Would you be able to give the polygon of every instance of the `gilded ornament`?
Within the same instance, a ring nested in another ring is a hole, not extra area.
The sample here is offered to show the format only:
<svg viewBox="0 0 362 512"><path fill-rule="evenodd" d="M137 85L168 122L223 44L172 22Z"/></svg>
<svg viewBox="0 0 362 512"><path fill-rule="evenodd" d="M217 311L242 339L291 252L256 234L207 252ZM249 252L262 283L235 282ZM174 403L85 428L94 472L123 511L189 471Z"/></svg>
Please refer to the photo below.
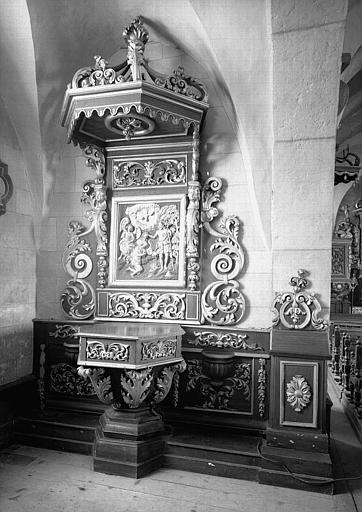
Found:
<svg viewBox="0 0 362 512"><path fill-rule="evenodd" d="M174 339L167 339L165 340L161 340L144 343L142 343L141 356L142 360L163 358L170 357L175 357L176 353L177 345L177 341Z"/></svg>
<svg viewBox="0 0 362 512"><path fill-rule="evenodd" d="M199 345L205 347L209 346L219 348L229 348L247 350L261 351L264 349L256 344L248 344L245 340L249 337L245 334L229 333L223 333L221 334L213 332L207 331L194 331L195 339L188 339L189 343L193 345Z"/></svg>
<svg viewBox="0 0 362 512"><path fill-rule="evenodd" d="M186 307L184 294L168 293L155 293L157 292L143 293L116 292L109 295L109 316L116 318L151 319L159 319L180 320L185 318L185 313Z"/></svg>
<svg viewBox="0 0 362 512"><path fill-rule="evenodd" d="M108 344L98 341L87 341L86 350L86 355L87 359L94 360L126 361L128 361L129 357L129 345L124 344L115 342Z"/></svg>
<svg viewBox="0 0 362 512"><path fill-rule="evenodd" d="M223 183L217 178L209 178L203 187L202 202L202 221L207 232L217 238L210 248L211 253L216 252L211 263L211 272L217 280L211 283L204 289L201 300L203 320L218 325L233 325L238 323L243 317L245 310L245 300L239 288L240 284L235 279L241 271L244 265L244 254L238 241L239 229L239 220L234 216L227 217L219 226L219 231L215 230L210 224L219 213L214 204L220 201L220 195Z"/></svg>
<svg viewBox="0 0 362 512"><path fill-rule="evenodd" d="M272 305L272 311L274 314L273 325L276 326L281 322L284 327L290 329L304 329L311 323L314 328L318 330L323 330L327 328L328 322L318 317L321 310L321 306L314 294L304 291L309 283L305 277L306 271L298 269L298 276L293 276L290 280L290 284L293 288L293 292L287 292L277 293Z"/></svg>
<svg viewBox="0 0 362 512"><path fill-rule="evenodd" d="M126 187L136 187L151 186L184 184L186 180L185 160L166 159L168 160L148 160L144 162L131 161L125 162L115 162L113 169L113 188L116 189Z"/></svg>
<svg viewBox="0 0 362 512"><path fill-rule="evenodd" d="M300 375L295 375L287 385L286 393L287 401L294 410L296 412L300 412L310 403L311 399L311 389L309 385L304 377Z"/></svg>

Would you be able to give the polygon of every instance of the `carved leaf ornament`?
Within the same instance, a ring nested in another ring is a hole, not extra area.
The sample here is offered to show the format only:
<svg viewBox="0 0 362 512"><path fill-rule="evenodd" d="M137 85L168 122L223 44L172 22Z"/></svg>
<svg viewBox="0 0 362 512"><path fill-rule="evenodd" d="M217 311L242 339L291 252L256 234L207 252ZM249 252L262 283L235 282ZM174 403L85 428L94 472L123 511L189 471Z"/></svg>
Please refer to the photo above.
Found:
<svg viewBox="0 0 362 512"><path fill-rule="evenodd" d="M216 280L208 285L202 294L201 303L203 319L217 325L232 325L238 323L244 315L245 309L245 299L239 288L240 284L235 279L241 271L244 265L244 254L238 241L239 229L239 220L234 216L227 217L219 226L219 232L210 225L219 212L214 203L219 202L222 185L220 178L209 178L203 187L202 202L203 207L202 216L202 221L207 232L216 238L215 242L210 246L210 252L214 254L211 264L211 271Z"/></svg>

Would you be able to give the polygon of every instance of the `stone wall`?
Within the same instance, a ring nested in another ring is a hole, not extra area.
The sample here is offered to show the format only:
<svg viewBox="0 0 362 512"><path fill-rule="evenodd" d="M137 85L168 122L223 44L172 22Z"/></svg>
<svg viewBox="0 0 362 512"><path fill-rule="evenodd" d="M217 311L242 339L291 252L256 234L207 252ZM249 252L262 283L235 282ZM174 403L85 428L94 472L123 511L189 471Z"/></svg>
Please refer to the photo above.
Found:
<svg viewBox="0 0 362 512"><path fill-rule="evenodd" d="M288 288L288 281L298 268L306 269L313 284L313 290L318 293L327 315L329 311L331 263L331 241L333 217L333 186L336 127L339 80L347 2L325 0L302 2L291 0L273 0L271 13L273 50L273 70L274 142L272 222L273 244L273 291L280 291Z"/></svg>
<svg viewBox="0 0 362 512"><path fill-rule="evenodd" d="M30 374L32 370L32 320L35 315L35 292L36 284L35 277L36 255L33 230L33 212L32 197L29 191L26 166L18 142L16 134L9 119L2 100L0 100L0 159L8 165L8 172L13 181L14 189L13 195L7 205L7 212L0 217L0 231L1 235L0 254L0 387L4 384L10 383Z"/></svg>

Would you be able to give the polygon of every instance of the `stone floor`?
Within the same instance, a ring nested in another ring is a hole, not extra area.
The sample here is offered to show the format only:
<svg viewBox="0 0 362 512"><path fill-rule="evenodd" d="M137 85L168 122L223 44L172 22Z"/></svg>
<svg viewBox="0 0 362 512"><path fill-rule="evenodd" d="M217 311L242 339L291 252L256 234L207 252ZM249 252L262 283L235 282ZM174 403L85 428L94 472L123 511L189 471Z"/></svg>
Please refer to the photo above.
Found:
<svg viewBox="0 0 362 512"><path fill-rule="evenodd" d="M362 512L362 479L337 484L337 494L333 496L263 485L253 482L216 477L167 469L162 469L143 479L135 480L93 472L91 468L91 457L25 446L14 445L0 452L0 512L98 512L108 510L114 512L224 512L232 511L246 512ZM336 397L332 397L334 404L332 415L332 448L335 455L337 476L362 475L362 449L343 413Z"/></svg>

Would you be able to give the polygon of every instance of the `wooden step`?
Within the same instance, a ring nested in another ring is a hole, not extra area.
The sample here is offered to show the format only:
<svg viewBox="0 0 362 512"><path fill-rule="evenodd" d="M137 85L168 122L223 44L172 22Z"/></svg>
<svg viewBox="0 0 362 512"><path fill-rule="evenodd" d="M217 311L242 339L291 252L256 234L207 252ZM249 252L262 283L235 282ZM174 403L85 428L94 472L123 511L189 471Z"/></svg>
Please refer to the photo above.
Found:
<svg viewBox="0 0 362 512"><path fill-rule="evenodd" d="M261 438L250 436L245 436L238 434L230 433L226 436L215 432L201 432L192 430L187 432L176 431L167 440L166 452L164 456L164 466L176 469L180 469L226 477L253 480L257 480L260 463L260 459L257 448Z"/></svg>
<svg viewBox="0 0 362 512"><path fill-rule="evenodd" d="M20 443L52 449L61 450L85 454L91 454L93 449L95 430L98 424L99 419L99 415L93 414L78 414L69 412L50 410L43 413L37 412L27 415L17 417L14 425L13 436L13 441Z"/></svg>

